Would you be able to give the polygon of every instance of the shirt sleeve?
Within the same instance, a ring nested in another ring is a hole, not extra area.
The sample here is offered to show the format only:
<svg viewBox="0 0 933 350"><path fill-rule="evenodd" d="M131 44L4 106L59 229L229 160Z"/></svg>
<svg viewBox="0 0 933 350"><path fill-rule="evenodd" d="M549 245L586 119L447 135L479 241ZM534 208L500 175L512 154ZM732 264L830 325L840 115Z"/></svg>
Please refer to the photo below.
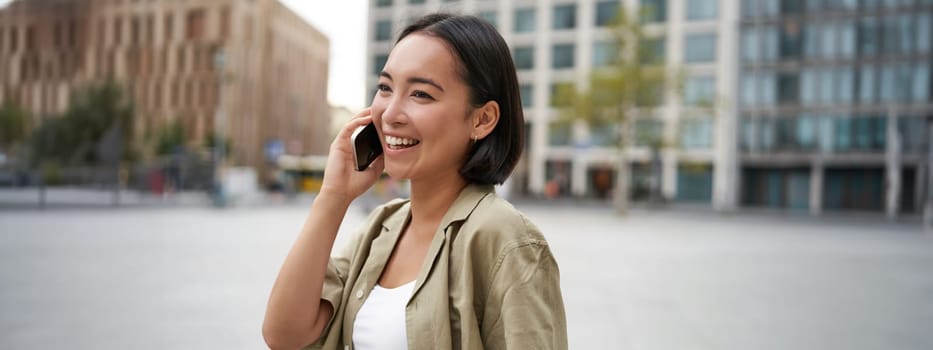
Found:
<svg viewBox="0 0 933 350"><path fill-rule="evenodd" d="M532 241L518 244L502 254L494 272L483 320L484 338L485 349L567 349L566 321L559 279L559 269L545 241Z"/></svg>
<svg viewBox="0 0 933 350"><path fill-rule="evenodd" d="M336 318L343 300L343 292L348 278L350 266L355 250L362 240L363 232L361 231L348 241L341 249L330 257L326 271L322 289L321 299L331 304L333 308L334 312L323 330L319 339L303 349L323 349L331 332L331 328Z"/></svg>

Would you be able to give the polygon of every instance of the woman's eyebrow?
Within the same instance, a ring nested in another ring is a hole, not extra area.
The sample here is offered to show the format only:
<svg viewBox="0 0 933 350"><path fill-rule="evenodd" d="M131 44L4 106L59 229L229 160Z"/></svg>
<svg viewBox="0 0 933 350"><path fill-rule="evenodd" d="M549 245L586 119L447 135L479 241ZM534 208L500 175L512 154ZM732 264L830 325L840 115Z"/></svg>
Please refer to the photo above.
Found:
<svg viewBox="0 0 933 350"><path fill-rule="evenodd" d="M412 77L408 79L409 84L410 83L418 83L431 85L435 87L441 91L442 92L444 92L444 90L442 86L441 86L433 80L428 78L420 77Z"/></svg>
<svg viewBox="0 0 933 350"><path fill-rule="evenodd" d="M435 87L441 91L441 93L445 91L443 87L432 79L423 77L412 77L406 80L410 83L416 83L427 84ZM393 82L392 76L388 73L383 71L380 72L380 76L384 77Z"/></svg>

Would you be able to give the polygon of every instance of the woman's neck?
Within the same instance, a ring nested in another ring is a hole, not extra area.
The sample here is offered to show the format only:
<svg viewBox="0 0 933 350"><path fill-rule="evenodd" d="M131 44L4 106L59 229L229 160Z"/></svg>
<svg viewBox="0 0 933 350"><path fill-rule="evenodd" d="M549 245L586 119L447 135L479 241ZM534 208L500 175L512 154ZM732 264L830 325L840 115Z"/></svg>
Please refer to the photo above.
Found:
<svg viewBox="0 0 933 350"><path fill-rule="evenodd" d="M418 234L433 235L443 217L467 183L458 173L454 172L451 176L444 176L427 179L413 179L411 183L411 194L410 198L411 210L411 225Z"/></svg>

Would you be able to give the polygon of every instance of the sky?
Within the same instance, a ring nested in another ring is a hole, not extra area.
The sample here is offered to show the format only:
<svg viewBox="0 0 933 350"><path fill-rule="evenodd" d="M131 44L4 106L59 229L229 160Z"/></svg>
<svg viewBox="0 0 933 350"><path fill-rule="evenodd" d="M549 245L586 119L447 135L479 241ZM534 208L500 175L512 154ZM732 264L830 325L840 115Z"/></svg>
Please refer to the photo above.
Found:
<svg viewBox="0 0 933 350"><path fill-rule="evenodd" d="M365 107L365 56L367 25L367 13L368 9L366 0L343 0L337 1L281 0L284 4L299 14L330 39L330 50L328 99L333 106L345 106L354 112Z"/></svg>
<svg viewBox="0 0 933 350"><path fill-rule="evenodd" d="M280 0L322 32L330 39L330 52L328 86L328 99L333 106L347 106L352 112L364 108L365 100L365 53L367 26L367 13L368 9L366 0L319 1L315 0ZM0 0L0 7L3 7L12 0Z"/></svg>

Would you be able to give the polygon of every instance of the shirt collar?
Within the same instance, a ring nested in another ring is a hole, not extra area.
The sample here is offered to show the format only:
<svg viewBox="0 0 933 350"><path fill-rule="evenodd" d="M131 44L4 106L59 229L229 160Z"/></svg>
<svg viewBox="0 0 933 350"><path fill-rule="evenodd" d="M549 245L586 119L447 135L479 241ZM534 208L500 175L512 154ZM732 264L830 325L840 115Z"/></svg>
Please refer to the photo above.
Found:
<svg viewBox="0 0 933 350"><path fill-rule="evenodd" d="M478 205L483 198L494 191L493 185L475 185L471 184L466 186L459 194L457 198L452 204L443 217L438 228L444 230L453 223L466 220ZM383 230L390 230L400 228L408 219L410 215L410 201L405 201L395 212L383 221Z"/></svg>

